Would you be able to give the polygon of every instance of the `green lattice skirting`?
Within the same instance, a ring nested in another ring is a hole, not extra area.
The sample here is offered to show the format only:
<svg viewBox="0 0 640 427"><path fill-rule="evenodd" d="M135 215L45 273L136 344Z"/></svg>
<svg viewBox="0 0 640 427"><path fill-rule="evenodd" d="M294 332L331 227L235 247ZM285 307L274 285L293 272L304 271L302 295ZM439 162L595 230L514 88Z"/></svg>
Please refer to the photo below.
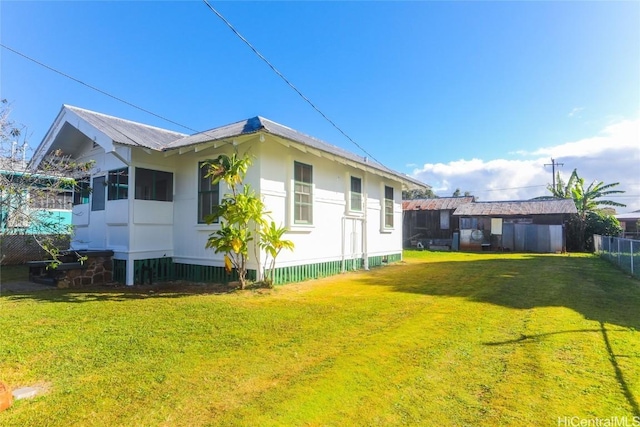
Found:
<svg viewBox="0 0 640 427"><path fill-rule="evenodd" d="M182 280L195 282L216 283L227 283L238 279L236 272L228 274L223 267L176 263L169 257L140 260L134 260L134 284L144 284L175 280ZM363 258L344 260L344 268L342 261L334 261L276 268L274 275L274 284L284 284L331 276L347 271L354 271L364 268ZM379 256L373 256L368 259L369 267L377 267L402 260L402 253ZM113 276L115 282L126 283L126 261L114 259L114 267ZM255 281L256 275L255 270L248 270L247 279Z"/></svg>

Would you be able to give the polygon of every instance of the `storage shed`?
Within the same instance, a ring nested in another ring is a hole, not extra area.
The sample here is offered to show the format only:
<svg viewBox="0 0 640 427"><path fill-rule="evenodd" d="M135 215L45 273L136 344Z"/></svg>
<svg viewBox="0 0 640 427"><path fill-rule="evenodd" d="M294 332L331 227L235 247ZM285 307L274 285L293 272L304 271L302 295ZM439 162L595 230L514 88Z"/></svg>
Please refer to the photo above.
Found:
<svg viewBox="0 0 640 427"><path fill-rule="evenodd" d="M509 251L551 253L564 251L566 247L566 238L565 225L571 214L576 214L577 210L574 201L570 199L544 199L540 200L488 202L477 202L460 205L454 212L453 216L458 218L460 227L460 250L504 250Z"/></svg>
<svg viewBox="0 0 640 427"><path fill-rule="evenodd" d="M438 250L454 248L454 234L459 228L458 217L454 217L453 213L459 206L473 202L474 198L470 196L464 197L452 197L428 199L403 200L403 238L405 247L417 247Z"/></svg>

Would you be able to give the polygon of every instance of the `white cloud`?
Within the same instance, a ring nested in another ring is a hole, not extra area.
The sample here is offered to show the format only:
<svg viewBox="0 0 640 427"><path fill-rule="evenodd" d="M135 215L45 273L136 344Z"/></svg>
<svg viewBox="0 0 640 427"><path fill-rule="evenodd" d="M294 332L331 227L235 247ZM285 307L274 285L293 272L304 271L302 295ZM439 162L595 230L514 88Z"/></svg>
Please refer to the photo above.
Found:
<svg viewBox="0 0 640 427"><path fill-rule="evenodd" d="M579 113L585 109L582 107L576 107L572 109L572 110L568 115L568 117L577 117L577 118L581 117Z"/></svg>
<svg viewBox="0 0 640 427"><path fill-rule="evenodd" d="M625 194L611 196L611 200L627 204L627 208L618 208L618 212L627 212L640 209L640 118L633 120L625 120L612 123L595 136L550 147L543 147L532 152L518 151L522 158L517 160L496 159L487 161L479 159L466 160L462 159L447 163L425 164L422 168L414 169L413 176L431 185L434 192L440 196L451 196L457 187L462 191L469 191L482 200L521 200L550 194L545 187L552 182L552 167L543 165L549 164L551 158L565 165L558 169L566 181L574 168L589 183L595 180L607 184L617 182L621 184L613 189L625 190Z"/></svg>

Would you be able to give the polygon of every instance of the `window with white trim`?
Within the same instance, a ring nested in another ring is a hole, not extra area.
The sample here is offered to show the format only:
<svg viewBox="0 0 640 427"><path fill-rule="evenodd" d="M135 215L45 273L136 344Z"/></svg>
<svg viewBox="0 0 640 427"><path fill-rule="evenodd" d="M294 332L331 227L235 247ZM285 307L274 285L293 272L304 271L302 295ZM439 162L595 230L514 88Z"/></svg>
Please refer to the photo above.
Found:
<svg viewBox="0 0 640 427"><path fill-rule="evenodd" d="M363 207L362 204L362 179L358 177L351 176L350 184L349 203L349 210L356 212L362 212Z"/></svg>
<svg viewBox="0 0 640 427"><path fill-rule="evenodd" d="M394 191L393 187L385 186L384 189L384 228L394 228Z"/></svg>
<svg viewBox="0 0 640 427"><path fill-rule="evenodd" d="M313 191L312 166L298 162L294 162L294 224L313 224Z"/></svg>
<svg viewBox="0 0 640 427"><path fill-rule="evenodd" d="M207 216L211 215L215 207L219 205L219 183L213 184L211 177L207 177L209 170L207 166L208 162L200 162L198 165L199 172L198 197L198 223L205 224ZM217 218L216 220L212 222L218 222Z"/></svg>

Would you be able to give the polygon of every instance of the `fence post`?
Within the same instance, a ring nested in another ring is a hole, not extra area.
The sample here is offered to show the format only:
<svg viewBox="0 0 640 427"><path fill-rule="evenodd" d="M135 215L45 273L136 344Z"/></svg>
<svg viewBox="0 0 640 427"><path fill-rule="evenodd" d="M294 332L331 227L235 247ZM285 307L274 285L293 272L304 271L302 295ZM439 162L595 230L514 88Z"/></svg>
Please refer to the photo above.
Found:
<svg viewBox="0 0 640 427"><path fill-rule="evenodd" d="M634 255L633 244L633 240L630 240L630 258L631 274L633 277L634 273Z"/></svg>

